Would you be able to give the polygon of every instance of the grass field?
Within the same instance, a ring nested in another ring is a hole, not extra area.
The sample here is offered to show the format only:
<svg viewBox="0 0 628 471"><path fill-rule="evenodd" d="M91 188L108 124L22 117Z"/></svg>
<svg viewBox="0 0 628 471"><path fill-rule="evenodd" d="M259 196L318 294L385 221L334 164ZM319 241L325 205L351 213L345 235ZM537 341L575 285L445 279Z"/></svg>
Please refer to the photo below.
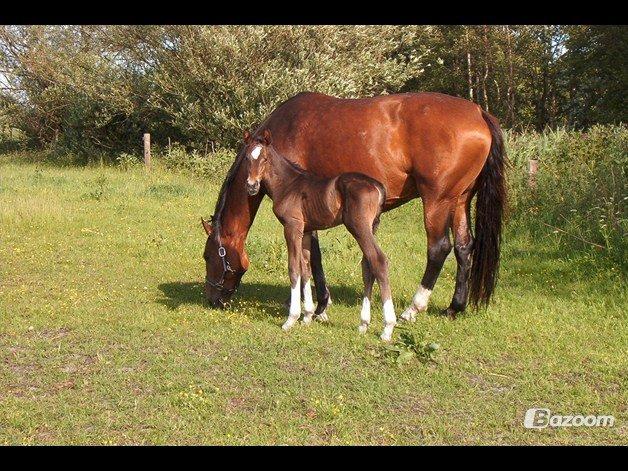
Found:
<svg viewBox="0 0 628 471"><path fill-rule="evenodd" d="M586 256L561 253L552 237L532 239L521 227L507 227L501 276L495 303L488 309L451 321L437 314L450 303L456 261L450 256L433 294L430 310L407 328L422 339L440 344L435 363L415 360L400 367L378 339L382 324L379 300L374 303L373 324L366 336L357 335L362 290L359 248L342 227L321 234L323 257L334 305L329 309L330 325L298 326L287 334L280 329L285 315L282 303L288 294L286 253L281 230L266 200L247 240L251 264L230 311L212 310L204 304L201 291L204 236L198 217L211 215L218 187L191 176L155 170L151 175L109 167L67 168L0 159L0 444L453 444L628 444L628 298L624 275L616 269L592 270ZM391 261L391 279L398 315L412 296L425 265L425 239L418 200L383 216L378 238ZM545 406L557 414L611 414L616 418L614 427L529 430L522 425L526 409Z"/></svg>

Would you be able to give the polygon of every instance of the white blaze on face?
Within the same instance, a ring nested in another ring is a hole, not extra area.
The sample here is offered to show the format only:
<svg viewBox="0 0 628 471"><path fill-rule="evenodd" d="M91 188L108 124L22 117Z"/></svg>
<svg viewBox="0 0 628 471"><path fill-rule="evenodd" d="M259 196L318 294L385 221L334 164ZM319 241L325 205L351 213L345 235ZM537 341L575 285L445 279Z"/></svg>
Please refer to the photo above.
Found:
<svg viewBox="0 0 628 471"><path fill-rule="evenodd" d="M258 159L262 149L262 146L260 145L256 145L251 152L251 156L254 160Z"/></svg>

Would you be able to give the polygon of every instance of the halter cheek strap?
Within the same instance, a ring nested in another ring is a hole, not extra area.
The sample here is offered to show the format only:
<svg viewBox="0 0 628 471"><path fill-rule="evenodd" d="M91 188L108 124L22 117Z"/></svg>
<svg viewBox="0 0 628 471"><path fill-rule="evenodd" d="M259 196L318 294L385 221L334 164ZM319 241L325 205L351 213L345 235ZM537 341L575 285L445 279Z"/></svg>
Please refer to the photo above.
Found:
<svg viewBox="0 0 628 471"><path fill-rule="evenodd" d="M232 269L226 257L226 250L221 242L219 229L218 225L215 229L216 237L218 244L218 254L221 259L223 267L223 271L220 280L216 282L210 279L208 275L206 277L206 281L209 285L218 290L222 293L227 294L231 294L237 289L237 285L233 288L228 289L223 286L227 272L235 273L235 270Z"/></svg>

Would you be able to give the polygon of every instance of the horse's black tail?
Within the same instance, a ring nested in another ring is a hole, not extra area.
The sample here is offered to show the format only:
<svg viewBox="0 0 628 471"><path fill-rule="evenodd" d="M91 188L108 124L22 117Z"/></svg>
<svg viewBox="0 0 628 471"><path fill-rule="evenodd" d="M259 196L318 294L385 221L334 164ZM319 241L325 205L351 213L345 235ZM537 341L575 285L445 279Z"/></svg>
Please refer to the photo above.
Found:
<svg viewBox="0 0 628 471"><path fill-rule="evenodd" d="M502 131L496 118L483 111L482 115L488 126L492 137L492 142L487 160L478 178L476 186L477 193L475 223L475 237L472 255L472 261L470 277L470 302L476 309L480 306L487 306L491 299L497 282L500 256L500 247L502 236L502 219L506 204L505 168L506 158Z"/></svg>

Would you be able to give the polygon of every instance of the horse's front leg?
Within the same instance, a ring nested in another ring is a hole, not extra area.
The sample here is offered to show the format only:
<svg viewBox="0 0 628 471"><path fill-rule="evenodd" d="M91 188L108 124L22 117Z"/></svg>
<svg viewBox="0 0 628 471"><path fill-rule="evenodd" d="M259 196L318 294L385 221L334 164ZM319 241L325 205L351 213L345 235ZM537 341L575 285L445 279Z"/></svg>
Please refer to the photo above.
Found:
<svg viewBox="0 0 628 471"><path fill-rule="evenodd" d="M284 235L286 240L288 252L288 265L291 288L291 292L289 312L288 318L281 328L288 331L299 319L301 312L301 278L302 270L301 266L303 257L302 252L303 226L294 223L284 226Z"/></svg>
<svg viewBox="0 0 628 471"><path fill-rule="evenodd" d="M311 233L310 266L316 290L317 306L316 305L315 317L317 320L324 321L328 320L326 309L332 302L329 290L326 284L326 280L322 264L322 257L317 232L315 231Z"/></svg>

